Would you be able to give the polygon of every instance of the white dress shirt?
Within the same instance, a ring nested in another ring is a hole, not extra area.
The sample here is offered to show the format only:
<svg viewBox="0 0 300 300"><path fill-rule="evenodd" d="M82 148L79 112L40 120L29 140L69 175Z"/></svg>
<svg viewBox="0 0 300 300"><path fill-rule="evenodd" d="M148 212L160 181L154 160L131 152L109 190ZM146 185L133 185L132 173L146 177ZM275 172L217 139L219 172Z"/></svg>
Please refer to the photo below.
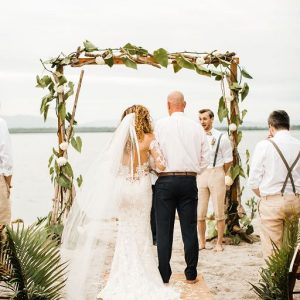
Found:
<svg viewBox="0 0 300 300"><path fill-rule="evenodd" d="M12 169L13 165L12 158L12 152L11 141L6 123L1 117L0 119L0 175L3 175L8 176L12 175Z"/></svg>
<svg viewBox="0 0 300 300"><path fill-rule="evenodd" d="M220 167L224 166L225 163L229 163L233 161L233 157L232 148L230 141L227 134L223 134L221 138L218 153L215 167ZM210 155L209 164L208 168L213 168L213 164L215 156L216 148L217 148L218 140L222 132L219 131L213 128L211 131L211 135L206 134L210 150Z"/></svg>
<svg viewBox="0 0 300 300"><path fill-rule="evenodd" d="M209 148L205 133L202 127L197 123L184 116L184 113L180 112L174 112L171 116L158 120L155 127L155 135L165 159L167 165L164 172L195 172L199 174L203 172L208 167L209 153Z"/></svg>
<svg viewBox="0 0 300 300"><path fill-rule="evenodd" d="M248 184L251 189L259 189L261 196L275 195L280 193L287 175L287 169L274 146L267 140L263 140L257 144L253 154L249 177ZM289 166L293 164L300 150L300 141L293 137L288 130L280 130L275 134L274 138L272 138L282 152ZM300 159L293 169L292 174L297 193L300 193ZM287 184L285 191L285 194L292 194L293 191L291 182L289 178Z"/></svg>

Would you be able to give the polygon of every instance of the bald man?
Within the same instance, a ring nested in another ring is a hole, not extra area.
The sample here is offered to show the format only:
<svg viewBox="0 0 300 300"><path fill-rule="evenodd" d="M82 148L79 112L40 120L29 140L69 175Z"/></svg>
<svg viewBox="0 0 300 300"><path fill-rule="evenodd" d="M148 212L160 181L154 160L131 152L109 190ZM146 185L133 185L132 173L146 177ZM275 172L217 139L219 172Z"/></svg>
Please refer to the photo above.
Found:
<svg viewBox="0 0 300 300"><path fill-rule="evenodd" d="M175 214L177 209L179 217L184 247L186 265L185 274L188 283L195 283L197 280L197 269L199 245L198 246L197 223L197 215L198 193L196 181L196 175L202 173L208 165L209 157L209 148L205 133L202 127L197 123L185 117L184 112L186 105L183 94L177 90L168 95L167 101L169 116L158 121L155 127L155 134L167 163L165 171L158 174L158 179L155 185L155 206L157 230L157 246L159 265L159 270L164 283L168 283L172 273L170 263L172 249Z"/></svg>

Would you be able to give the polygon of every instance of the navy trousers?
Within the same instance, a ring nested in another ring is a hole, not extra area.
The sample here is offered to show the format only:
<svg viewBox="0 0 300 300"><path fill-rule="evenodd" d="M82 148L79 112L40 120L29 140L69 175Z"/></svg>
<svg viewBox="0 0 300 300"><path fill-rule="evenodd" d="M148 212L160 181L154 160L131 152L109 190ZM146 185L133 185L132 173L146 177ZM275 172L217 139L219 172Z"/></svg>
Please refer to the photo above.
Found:
<svg viewBox="0 0 300 300"><path fill-rule="evenodd" d="M150 218L151 227L153 243L155 246L156 242L156 221L155 204L155 185L152 185L152 204Z"/></svg>
<svg viewBox="0 0 300 300"><path fill-rule="evenodd" d="M199 249L197 230L197 215L198 193L195 176L160 176L156 182L155 187L155 199L156 227L157 246L159 266L159 270L164 283L168 283L172 273L170 265L170 261L172 253L173 236L174 228L175 214L177 209L179 218L184 248L186 265L185 274L187 280L194 280L197 276L197 268Z"/></svg>

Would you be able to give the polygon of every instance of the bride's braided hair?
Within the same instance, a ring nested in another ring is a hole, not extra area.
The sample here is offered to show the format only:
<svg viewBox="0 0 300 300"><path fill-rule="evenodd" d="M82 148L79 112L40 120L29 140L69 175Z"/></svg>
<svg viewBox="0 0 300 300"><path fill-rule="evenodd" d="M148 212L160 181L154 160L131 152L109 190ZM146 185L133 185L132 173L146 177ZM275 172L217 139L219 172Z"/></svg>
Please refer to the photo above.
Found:
<svg viewBox="0 0 300 300"><path fill-rule="evenodd" d="M144 134L151 133L153 132L152 124L150 114L147 108L141 105L134 105L128 108L123 112L121 120L127 115L131 113L135 113L135 127L137 135L139 141L143 140L144 136Z"/></svg>

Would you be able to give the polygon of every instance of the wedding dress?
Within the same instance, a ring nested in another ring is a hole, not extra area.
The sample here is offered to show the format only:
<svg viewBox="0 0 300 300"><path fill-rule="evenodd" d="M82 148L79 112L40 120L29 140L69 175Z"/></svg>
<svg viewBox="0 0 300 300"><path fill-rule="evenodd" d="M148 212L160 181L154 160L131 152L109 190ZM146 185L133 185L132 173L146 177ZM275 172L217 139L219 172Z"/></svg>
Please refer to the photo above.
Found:
<svg viewBox="0 0 300 300"><path fill-rule="evenodd" d="M149 174L150 166L150 155L142 160L134 125L134 114L129 114L123 120L114 135L104 154L94 165L90 174L93 179L85 184L86 188L77 195L63 232L63 241L61 250L62 258L69 261L69 271L65 289L65 300L94 300L98 299L109 300L179 300L179 292L164 285L160 276L153 250L150 226L150 213L152 202L152 195L151 182ZM154 165L162 165L164 161L157 144L154 139L149 147L154 157ZM110 257L113 253L112 263Z"/></svg>

